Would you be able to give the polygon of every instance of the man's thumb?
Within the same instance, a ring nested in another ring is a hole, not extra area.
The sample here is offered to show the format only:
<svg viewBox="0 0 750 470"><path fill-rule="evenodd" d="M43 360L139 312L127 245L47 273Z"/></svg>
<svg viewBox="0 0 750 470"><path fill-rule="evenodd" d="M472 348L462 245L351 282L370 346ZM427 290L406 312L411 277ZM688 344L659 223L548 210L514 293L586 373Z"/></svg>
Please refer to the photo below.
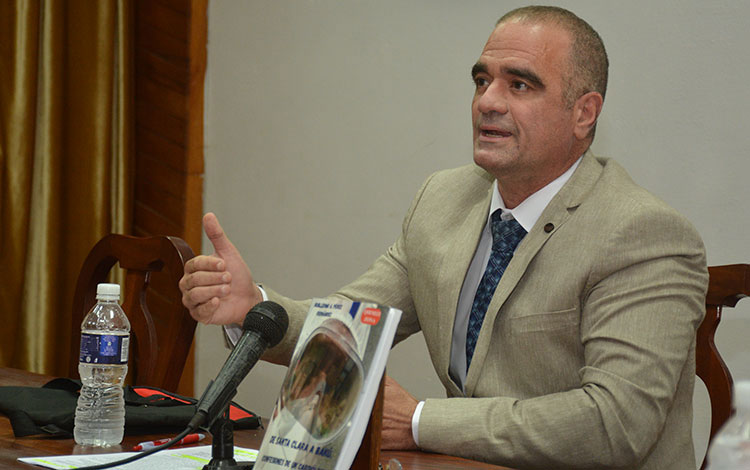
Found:
<svg viewBox="0 0 750 470"><path fill-rule="evenodd" d="M223 258L227 255L237 250L225 234L215 214L209 212L204 215L203 222L204 231L214 247L215 254Z"/></svg>

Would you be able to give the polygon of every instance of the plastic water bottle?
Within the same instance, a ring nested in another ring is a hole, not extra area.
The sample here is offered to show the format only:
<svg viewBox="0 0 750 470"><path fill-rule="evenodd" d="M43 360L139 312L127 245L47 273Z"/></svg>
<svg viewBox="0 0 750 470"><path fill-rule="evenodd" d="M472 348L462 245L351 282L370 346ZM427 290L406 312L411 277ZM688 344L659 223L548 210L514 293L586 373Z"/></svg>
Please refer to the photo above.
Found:
<svg viewBox="0 0 750 470"><path fill-rule="evenodd" d="M120 444L124 433L125 414L122 384L127 372L127 365L130 335L130 323L119 304L120 288L119 284L98 284L97 289L97 302L84 319L81 326L81 343L79 361L79 372L82 386L75 413L74 437L77 444L96 446L107 446Z"/></svg>
<svg viewBox="0 0 750 470"><path fill-rule="evenodd" d="M736 413L722 426L712 441L708 454L708 470L750 470L750 381L741 381L736 384L734 391Z"/></svg>

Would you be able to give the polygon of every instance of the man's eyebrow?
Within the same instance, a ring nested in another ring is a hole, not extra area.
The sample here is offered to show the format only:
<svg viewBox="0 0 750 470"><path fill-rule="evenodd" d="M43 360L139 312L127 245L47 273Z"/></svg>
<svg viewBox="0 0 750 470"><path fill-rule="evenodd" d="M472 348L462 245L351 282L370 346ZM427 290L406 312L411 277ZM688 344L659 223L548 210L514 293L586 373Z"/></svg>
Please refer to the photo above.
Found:
<svg viewBox="0 0 750 470"><path fill-rule="evenodd" d="M503 73L511 75L524 79L528 81L537 88L544 89L545 85L539 76L530 70L526 69L522 69L511 67L507 67L503 69Z"/></svg>
<svg viewBox="0 0 750 470"><path fill-rule="evenodd" d="M472 78L474 78L481 73L487 73L488 71L487 65L481 62L476 62L473 66L471 70L471 74Z"/></svg>
<svg viewBox="0 0 750 470"><path fill-rule="evenodd" d="M506 67L501 70L505 74L512 75L528 81L537 88L544 89L545 85L541 78L537 74L530 70L522 68L512 67ZM488 66L482 62L478 62L473 65L471 72L472 78L476 78L477 75L484 73L489 73Z"/></svg>

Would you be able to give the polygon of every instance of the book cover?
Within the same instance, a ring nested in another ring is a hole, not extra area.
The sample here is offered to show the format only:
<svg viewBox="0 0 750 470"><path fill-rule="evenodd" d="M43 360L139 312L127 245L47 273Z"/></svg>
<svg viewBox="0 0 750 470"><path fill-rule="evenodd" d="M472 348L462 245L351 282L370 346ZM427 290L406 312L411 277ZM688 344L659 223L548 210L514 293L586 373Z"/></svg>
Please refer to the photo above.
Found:
<svg viewBox="0 0 750 470"><path fill-rule="evenodd" d="M255 464L255 470L277 470L284 469L307 470L326 470L349 469L361 444L401 314L401 310L377 304L332 298L313 300L294 352Z"/></svg>

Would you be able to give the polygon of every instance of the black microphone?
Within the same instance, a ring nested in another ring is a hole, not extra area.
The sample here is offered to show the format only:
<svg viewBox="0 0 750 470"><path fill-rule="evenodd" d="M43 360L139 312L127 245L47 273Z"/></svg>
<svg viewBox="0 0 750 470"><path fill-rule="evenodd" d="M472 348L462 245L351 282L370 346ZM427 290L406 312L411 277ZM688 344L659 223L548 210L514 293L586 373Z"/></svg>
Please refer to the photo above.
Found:
<svg viewBox="0 0 750 470"><path fill-rule="evenodd" d="M237 387L267 348L277 345L284 336L288 327L288 316L284 308L275 302L263 301L252 308L246 316L243 325L243 333L215 380L210 382L206 388L197 405L197 411L188 426L194 430L203 425L207 428L220 416L236 393Z"/></svg>

